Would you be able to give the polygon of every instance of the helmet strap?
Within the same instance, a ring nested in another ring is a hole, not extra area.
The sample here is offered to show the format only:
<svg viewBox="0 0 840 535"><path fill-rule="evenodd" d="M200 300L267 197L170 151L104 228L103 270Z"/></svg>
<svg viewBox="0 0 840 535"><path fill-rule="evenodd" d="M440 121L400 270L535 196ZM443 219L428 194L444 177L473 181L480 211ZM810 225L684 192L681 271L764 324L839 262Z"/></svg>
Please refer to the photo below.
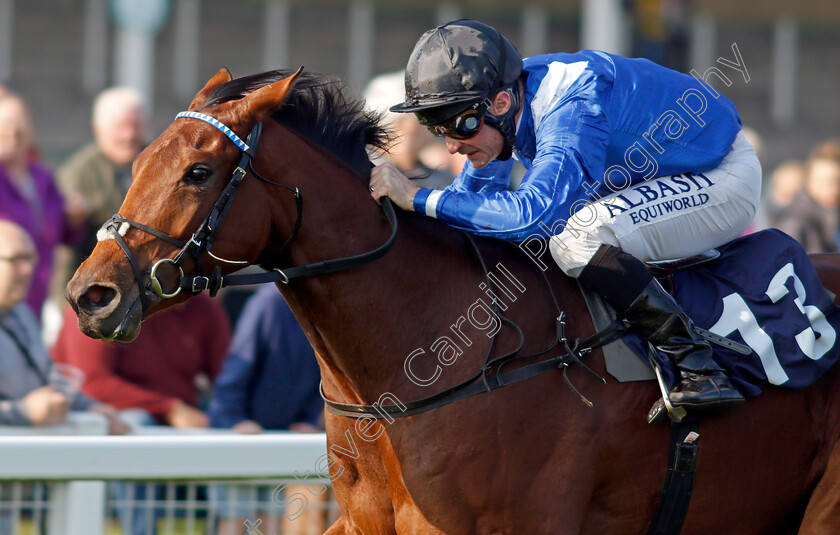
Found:
<svg viewBox="0 0 840 535"><path fill-rule="evenodd" d="M516 142L516 116L521 106L520 92L517 82L512 85L502 90L509 94L511 98L511 104L508 110L504 113L500 115L494 115L488 111L485 116L485 123L500 131L504 141L502 150L497 159L503 161L510 159Z"/></svg>

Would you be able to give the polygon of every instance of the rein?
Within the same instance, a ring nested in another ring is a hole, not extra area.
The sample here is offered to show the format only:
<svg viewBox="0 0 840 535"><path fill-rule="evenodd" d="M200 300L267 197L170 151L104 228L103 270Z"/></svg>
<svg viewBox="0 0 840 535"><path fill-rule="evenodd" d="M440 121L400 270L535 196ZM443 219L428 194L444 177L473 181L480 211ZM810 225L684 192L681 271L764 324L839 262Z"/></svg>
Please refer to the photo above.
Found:
<svg viewBox="0 0 840 535"><path fill-rule="evenodd" d="M260 181L285 188L293 192L296 200L297 218L293 232L282 246L281 250L294 240L302 224L302 195L298 189L268 180L255 171L252 163L262 132L262 123L256 123L244 142L228 127L213 117L196 112L181 112L175 117L201 120L217 128L243 152L230 180L206 217L186 243L158 230L115 213L96 234L99 241L114 239L128 258L141 291L141 301L145 302L140 266L123 237L130 226L180 248L174 257L157 260L151 268L149 285L153 293L162 298L173 298L185 289L195 293L208 290L213 297L221 287L276 282L286 284L297 278L326 274L354 268L374 261L387 253L395 241L398 225L393 205L387 196L380 201L391 228L391 234L386 242L375 249L362 254L282 269L274 269L266 273L221 276L221 266L216 266L211 276L201 275L200 255L205 252L221 262L236 263L213 255L212 246L218 231L229 211L236 193L248 172ZM329 400L320 390L328 411L334 414L358 418L389 419L420 413L472 396L524 380L560 367L569 386L587 405L593 406L571 383L566 372L571 364L577 364L602 382L607 382L582 362L581 358L593 350L620 337L626 326L617 321L586 339L570 345L565 335L565 314L560 308L547 276L541 272L556 309L556 338L548 349L529 355L519 355L525 341L522 329L503 314L495 300L491 305L499 320L517 332L520 340L516 349L504 355L491 359L497 333L492 337L482 368L469 379L443 391L405 404L381 405L350 404ZM180 272L176 291L167 294L157 276L157 270L163 264L172 264ZM502 367L515 358L520 359L544 355L558 346L566 348L563 354L504 373ZM484 271L487 288L494 285L483 257L472 236L465 233ZM186 276L182 267L187 257L195 259L198 275Z"/></svg>
<svg viewBox="0 0 840 535"><path fill-rule="evenodd" d="M578 340L570 344L565 334L565 314L560 308L545 272L540 271L551 295L557 313L556 322L556 337L551 346L545 350L528 355L519 355L524 343L524 336L520 327L501 313L495 300L490 304L500 321L518 332L520 341L516 349L494 359L490 359L497 333L493 337L483 365L477 373L463 382L439 392L413 401L390 404L362 404L342 403L328 399L323 391L323 383L318 387L328 412L336 415L355 418L385 419L390 421L396 418L411 416L424 412L482 393L489 393L495 389L525 380L555 369L562 369L566 383L588 407L594 406L571 383L567 371L572 364L576 364L603 383L604 379L581 361L591 351L622 337L627 326L621 321L616 321L582 341ZM508 372L502 372L503 366L513 360L536 357L548 353L558 346L562 346L565 352L549 359L527 365ZM485 283L490 287L493 283L482 254L471 235L464 232L475 252L485 274Z"/></svg>
<svg viewBox="0 0 840 535"><path fill-rule="evenodd" d="M385 419L389 420L418 414L482 393L489 393L493 390L528 379L552 370L563 369L565 379L570 387L589 407L593 406L571 383L566 372L571 364L577 364L602 382L607 382L582 362L581 358L593 350L607 344L620 337L624 329L618 322L571 347L565 337L565 315L561 314L557 319L557 328L558 336L552 348L560 344L564 346L566 353L504 373L500 370L502 365L514 358L525 358L529 356L510 355L499 364L494 374L490 375L491 367L484 367L472 377L450 388L429 396L403 403L389 404L354 404L337 402L326 398L321 384L320 393L329 413L341 416L356 418Z"/></svg>
<svg viewBox="0 0 840 535"><path fill-rule="evenodd" d="M126 218L118 213L111 217L97 232L97 240L102 241L114 239L128 258L141 291L141 298L149 291L142 286L143 273L137 261L123 237L130 227L136 228L181 249L174 257L156 261L151 268L149 285L152 292L162 298L173 298L184 289L196 293L208 290L213 297L221 287L276 282L287 284L293 279L330 273L353 268L372 262L387 253L395 241L397 230L397 218L390 199L383 198L381 204L392 230L391 235L385 243L372 251L353 256L317 262L284 269L274 269L266 273L222 276L220 266L216 267L210 276L202 275L200 257L204 251L218 261L234 264L248 262L226 260L213 254L212 247L215 237L231 206L239 187L248 173L263 182L290 190L295 196L297 216L293 231L281 247L281 252L295 239L302 225L303 199L299 189L269 180L260 175L253 167L253 160L262 132L262 123L257 123L248 134L247 141L243 141L228 127L213 117L196 112L187 111L176 114L176 119L189 118L201 120L215 127L231 140L242 152L242 156L229 182L199 227L186 242L146 225ZM166 292L157 276L157 271L163 264L171 264L178 269L179 279L177 288L171 293ZM185 276L182 266L188 256L196 261L198 275Z"/></svg>

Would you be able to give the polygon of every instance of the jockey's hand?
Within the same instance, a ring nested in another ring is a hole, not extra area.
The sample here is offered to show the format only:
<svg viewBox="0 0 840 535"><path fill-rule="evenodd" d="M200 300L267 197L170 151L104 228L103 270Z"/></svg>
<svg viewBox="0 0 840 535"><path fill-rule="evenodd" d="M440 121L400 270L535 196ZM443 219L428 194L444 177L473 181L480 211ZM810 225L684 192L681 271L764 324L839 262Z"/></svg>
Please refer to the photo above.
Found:
<svg viewBox="0 0 840 535"><path fill-rule="evenodd" d="M392 163L388 162L373 168L371 172L370 189L372 197L378 202L381 197L388 196L397 206L406 211L413 211L413 198L420 188L416 186Z"/></svg>

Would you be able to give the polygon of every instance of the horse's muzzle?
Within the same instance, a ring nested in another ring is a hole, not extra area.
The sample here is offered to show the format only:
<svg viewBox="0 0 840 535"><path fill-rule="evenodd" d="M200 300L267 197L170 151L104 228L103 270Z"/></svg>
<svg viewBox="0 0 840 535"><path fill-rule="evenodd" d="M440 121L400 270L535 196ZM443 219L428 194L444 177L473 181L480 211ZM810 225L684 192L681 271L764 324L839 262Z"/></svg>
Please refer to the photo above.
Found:
<svg viewBox="0 0 840 535"><path fill-rule="evenodd" d="M85 335L95 338L125 342L131 341L139 334L140 326L143 316L143 306L138 286L134 283L126 290L111 282L98 282L92 283L79 281L75 275L68 285L64 295L77 315L79 328Z"/></svg>

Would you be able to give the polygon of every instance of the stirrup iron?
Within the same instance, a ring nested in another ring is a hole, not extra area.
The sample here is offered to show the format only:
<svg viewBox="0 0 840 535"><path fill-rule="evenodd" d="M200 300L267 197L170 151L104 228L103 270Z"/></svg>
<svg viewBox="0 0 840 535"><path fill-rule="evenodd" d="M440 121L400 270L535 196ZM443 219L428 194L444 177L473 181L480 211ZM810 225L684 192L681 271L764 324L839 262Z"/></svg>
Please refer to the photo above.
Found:
<svg viewBox="0 0 840 535"><path fill-rule="evenodd" d="M661 400L665 410L670 420L678 424L687 414L686 408L681 407L676 407L672 405L669 396L669 390L664 380L660 366L653 356L656 349L649 342L649 360L653 368L662 396ZM655 423L659 418L661 410L656 410L662 405L655 403L648 415L648 423Z"/></svg>

